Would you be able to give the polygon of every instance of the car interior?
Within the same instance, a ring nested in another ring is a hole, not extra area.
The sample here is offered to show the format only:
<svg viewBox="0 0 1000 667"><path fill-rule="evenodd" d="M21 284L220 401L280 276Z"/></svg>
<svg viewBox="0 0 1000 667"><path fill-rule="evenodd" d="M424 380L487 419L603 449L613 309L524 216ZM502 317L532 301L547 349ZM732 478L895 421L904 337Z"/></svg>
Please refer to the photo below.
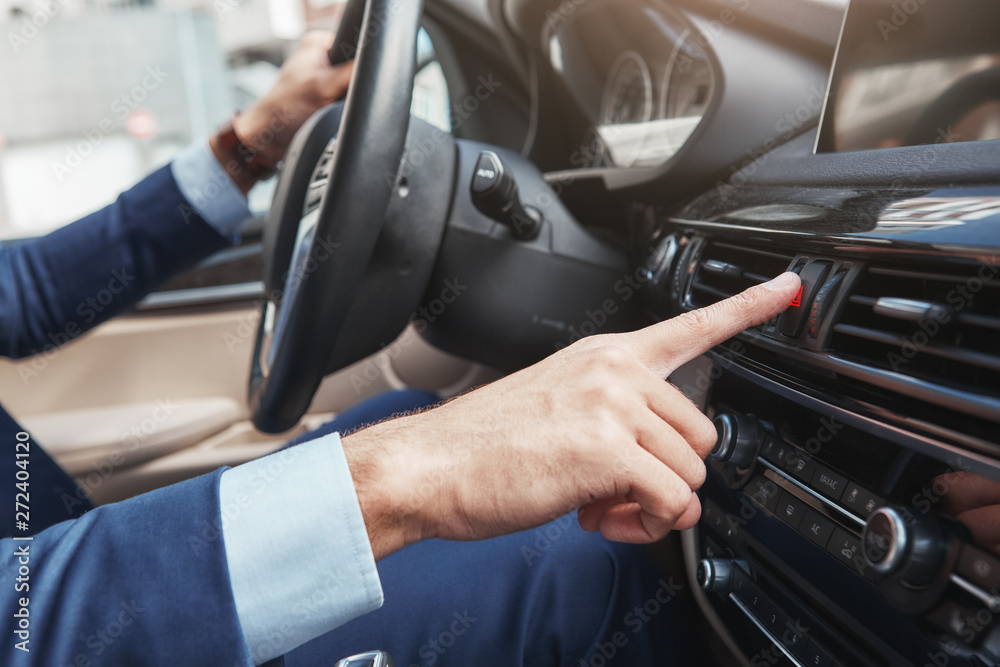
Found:
<svg viewBox="0 0 1000 667"><path fill-rule="evenodd" d="M798 274L803 286L788 310L680 368L669 379L715 422L717 433L697 527L672 534L650 549L662 566L689 584L705 664L817 666L1000 666L1000 278L1000 99L1000 6L983 0L727 0L350 0L340 7L332 59L357 58L349 97L315 114L297 135L259 214L245 223L240 244L225 249L81 340L20 361L0 361L0 390L9 408L100 505L262 456L358 402L388 389L416 387L448 398L525 367L587 336L632 330L720 301L789 270Z"/></svg>

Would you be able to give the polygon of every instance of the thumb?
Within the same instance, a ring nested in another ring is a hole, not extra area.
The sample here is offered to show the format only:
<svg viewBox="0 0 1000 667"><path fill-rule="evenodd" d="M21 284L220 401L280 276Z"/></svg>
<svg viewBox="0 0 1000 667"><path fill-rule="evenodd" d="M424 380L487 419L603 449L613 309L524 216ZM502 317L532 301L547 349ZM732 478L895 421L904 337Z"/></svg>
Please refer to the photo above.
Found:
<svg viewBox="0 0 1000 667"><path fill-rule="evenodd" d="M800 280L797 274L787 272L770 281L750 288L739 294L707 307L685 313L679 316L634 332L622 334L622 342L629 346L645 366L662 377L667 377L673 370L749 327L766 321L787 308L800 288Z"/></svg>

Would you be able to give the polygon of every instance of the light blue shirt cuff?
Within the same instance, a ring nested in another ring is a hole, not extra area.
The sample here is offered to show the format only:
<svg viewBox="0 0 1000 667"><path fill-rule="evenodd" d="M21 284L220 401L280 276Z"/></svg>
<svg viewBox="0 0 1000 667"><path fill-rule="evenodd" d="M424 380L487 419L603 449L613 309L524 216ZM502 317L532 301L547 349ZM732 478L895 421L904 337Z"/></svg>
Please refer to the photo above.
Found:
<svg viewBox="0 0 1000 667"><path fill-rule="evenodd" d="M246 199L219 163L206 141L189 145L176 157L171 166L174 177L182 194L201 217L224 237L235 243L239 241L238 228L251 214Z"/></svg>
<svg viewBox="0 0 1000 667"><path fill-rule="evenodd" d="M237 614L249 652L255 664L266 662L382 605L383 593L356 492L338 434L331 434L226 471L221 475L220 490L223 536Z"/></svg>

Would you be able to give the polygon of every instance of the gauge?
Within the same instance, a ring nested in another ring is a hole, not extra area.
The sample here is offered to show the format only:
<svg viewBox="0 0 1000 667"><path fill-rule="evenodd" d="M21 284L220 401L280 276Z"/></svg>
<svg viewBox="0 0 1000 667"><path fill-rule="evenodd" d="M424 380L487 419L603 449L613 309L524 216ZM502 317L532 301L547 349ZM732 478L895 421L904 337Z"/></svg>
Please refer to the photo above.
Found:
<svg viewBox="0 0 1000 667"><path fill-rule="evenodd" d="M712 65L704 50L691 39L692 32L688 29L677 42L666 68L663 85L661 89L660 112L663 119L685 119L681 123L690 133L705 114L711 101L714 87L714 74Z"/></svg>
<svg viewBox="0 0 1000 667"><path fill-rule="evenodd" d="M652 81L649 68L645 61L637 52L631 50L622 53L615 61L609 71L603 92L600 122L602 126L621 125L647 122L651 119L653 108L653 94Z"/></svg>

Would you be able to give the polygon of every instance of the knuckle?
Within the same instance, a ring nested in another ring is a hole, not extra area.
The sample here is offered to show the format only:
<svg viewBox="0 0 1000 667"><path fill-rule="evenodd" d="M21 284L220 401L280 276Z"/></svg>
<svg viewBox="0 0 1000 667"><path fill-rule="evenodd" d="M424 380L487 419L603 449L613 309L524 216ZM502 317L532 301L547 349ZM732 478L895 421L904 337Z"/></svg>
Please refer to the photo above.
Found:
<svg viewBox="0 0 1000 667"><path fill-rule="evenodd" d="M602 411L597 417L592 430L592 435L598 446L606 446L621 441L622 437L622 429L619 421L606 411Z"/></svg>
<svg viewBox="0 0 1000 667"><path fill-rule="evenodd" d="M606 334L596 334L581 338L570 345L567 349L577 351L591 351L595 349L609 344L610 340Z"/></svg>
<svg viewBox="0 0 1000 667"><path fill-rule="evenodd" d="M637 401L634 393L627 387L617 382L605 382L598 387L599 401L604 407L611 408L611 412L616 415L629 410Z"/></svg>
<svg viewBox="0 0 1000 667"><path fill-rule="evenodd" d="M727 303L728 309L735 311L742 311L754 307L757 303L755 287L739 293L729 298Z"/></svg>
<svg viewBox="0 0 1000 667"><path fill-rule="evenodd" d="M677 323L682 327L692 332L699 332L711 327L713 320L713 312L712 307L708 307L686 312L680 315L676 319Z"/></svg>
<svg viewBox="0 0 1000 667"><path fill-rule="evenodd" d="M686 510L690 502L690 490L685 488L677 488L666 494L664 508L668 519L675 522Z"/></svg>
<svg viewBox="0 0 1000 667"><path fill-rule="evenodd" d="M629 366L633 360L632 355L624 349L615 345L611 345L604 341L604 344L596 345L588 352L589 362L600 369L615 371L621 370Z"/></svg>
<svg viewBox="0 0 1000 667"><path fill-rule="evenodd" d="M689 484L692 490L697 490L703 485L707 477L707 469L703 461L699 458L694 463L688 478Z"/></svg>
<svg viewBox="0 0 1000 667"><path fill-rule="evenodd" d="M695 435L690 443L700 458L704 458L710 452L717 442L718 434L713 422L703 415L699 420Z"/></svg>

